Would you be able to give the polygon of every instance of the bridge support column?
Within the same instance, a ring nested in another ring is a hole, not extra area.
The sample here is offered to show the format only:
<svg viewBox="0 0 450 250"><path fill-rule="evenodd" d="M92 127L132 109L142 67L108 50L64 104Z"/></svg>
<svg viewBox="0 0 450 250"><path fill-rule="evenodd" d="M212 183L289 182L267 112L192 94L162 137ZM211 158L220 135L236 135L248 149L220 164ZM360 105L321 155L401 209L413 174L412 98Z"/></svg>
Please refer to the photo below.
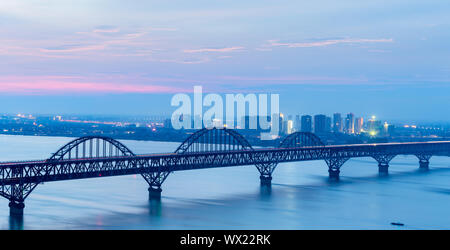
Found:
<svg viewBox="0 0 450 250"><path fill-rule="evenodd" d="M339 179L340 170L338 169L330 169L328 170L329 174L329 179L331 180L338 181Z"/></svg>
<svg viewBox="0 0 450 250"><path fill-rule="evenodd" d="M429 161L423 161L421 160L419 161L420 169L425 170L429 170Z"/></svg>
<svg viewBox="0 0 450 250"><path fill-rule="evenodd" d="M266 176L262 175L261 174L260 179L261 186L271 186L272 177L270 176Z"/></svg>
<svg viewBox="0 0 450 250"><path fill-rule="evenodd" d="M325 161L329 168L328 172L329 174L329 179L332 181L337 181L339 180L340 170L341 166L350 158L344 157L332 157L334 158L329 158L325 159Z"/></svg>
<svg viewBox="0 0 450 250"><path fill-rule="evenodd" d="M425 170L425 171L429 170L429 159L430 159L432 155L418 154L420 155L415 155L418 157L419 161L419 167L421 170Z"/></svg>
<svg viewBox="0 0 450 250"><path fill-rule="evenodd" d="M389 171L389 162L397 155L379 153L372 156L378 163L378 168L380 176L381 175L388 175Z"/></svg>
<svg viewBox="0 0 450 250"><path fill-rule="evenodd" d="M25 207L24 203L22 202L10 201L9 205L10 211L10 216L19 217L23 216L24 207Z"/></svg>
<svg viewBox="0 0 450 250"><path fill-rule="evenodd" d="M148 188L149 194L149 199L152 200L160 200L161 198L162 189L159 187L150 187Z"/></svg>
<svg viewBox="0 0 450 250"><path fill-rule="evenodd" d="M382 175L388 175L388 173L389 165L384 163L379 163L378 166L379 174Z"/></svg>
<svg viewBox="0 0 450 250"><path fill-rule="evenodd" d="M277 163L269 163L267 164L257 164L256 166L258 170L260 173L260 182L261 186L271 186L272 176L272 174L275 169L277 165Z"/></svg>
<svg viewBox="0 0 450 250"><path fill-rule="evenodd" d="M160 200L162 191L161 186L169 174L171 172L152 172L150 173L146 173L142 174L142 175L149 185L150 187L148 188L149 194L149 199L152 200Z"/></svg>

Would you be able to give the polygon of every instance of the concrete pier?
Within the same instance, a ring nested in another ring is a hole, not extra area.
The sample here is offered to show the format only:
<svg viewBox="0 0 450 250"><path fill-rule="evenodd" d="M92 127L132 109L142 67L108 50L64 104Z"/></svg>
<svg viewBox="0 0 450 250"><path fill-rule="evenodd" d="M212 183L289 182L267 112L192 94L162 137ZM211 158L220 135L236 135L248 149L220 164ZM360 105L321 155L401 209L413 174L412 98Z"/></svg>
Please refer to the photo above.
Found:
<svg viewBox="0 0 450 250"><path fill-rule="evenodd" d="M389 171L388 172L389 166L388 164L379 163L378 166L380 176L381 175L388 175Z"/></svg>
<svg viewBox="0 0 450 250"><path fill-rule="evenodd" d="M340 170L334 169L330 169L328 170L329 174L329 179L332 180L336 181L340 179L339 178Z"/></svg>
<svg viewBox="0 0 450 250"><path fill-rule="evenodd" d="M260 176L260 181L262 186L270 186L271 184L272 177L270 176Z"/></svg>
<svg viewBox="0 0 450 250"><path fill-rule="evenodd" d="M24 203L22 202L17 202L11 201L9 204L10 211L10 215L13 216L23 216L24 207L25 207Z"/></svg>
<svg viewBox="0 0 450 250"><path fill-rule="evenodd" d="M424 161L420 160L419 163L421 171L422 170L429 170L429 161Z"/></svg>
<svg viewBox="0 0 450 250"><path fill-rule="evenodd" d="M160 187L156 188L150 187L148 188L149 194L149 199L153 200L154 199L159 200L161 199L161 195L162 189Z"/></svg>

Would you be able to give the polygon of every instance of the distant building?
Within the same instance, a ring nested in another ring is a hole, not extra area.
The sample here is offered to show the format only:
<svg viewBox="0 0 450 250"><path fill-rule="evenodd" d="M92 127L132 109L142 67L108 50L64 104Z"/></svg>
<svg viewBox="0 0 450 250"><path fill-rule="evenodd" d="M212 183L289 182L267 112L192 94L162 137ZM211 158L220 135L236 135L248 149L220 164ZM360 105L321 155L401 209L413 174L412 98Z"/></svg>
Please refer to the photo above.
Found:
<svg viewBox="0 0 450 250"><path fill-rule="evenodd" d="M295 118L294 125L294 129L296 132L301 131L301 122L300 115L296 115Z"/></svg>
<svg viewBox="0 0 450 250"><path fill-rule="evenodd" d="M280 112L280 122L279 126L281 134L286 134L287 132L287 120L282 112L281 114Z"/></svg>
<svg viewBox="0 0 450 250"><path fill-rule="evenodd" d="M355 119L355 122L354 131L356 134L360 134L363 130L363 118L361 117L359 117Z"/></svg>
<svg viewBox="0 0 450 250"><path fill-rule="evenodd" d="M326 120L325 127L325 131L329 133L330 131L331 133L332 121L331 117L328 117L327 115Z"/></svg>
<svg viewBox="0 0 450 250"><path fill-rule="evenodd" d="M340 113L335 113L333 116L333 131L336 133L342 133L343 131L342 117Z"/></svg>
<svg viewBox="0 0 450 250"><path fill-rule="evenodd" d="M348 134L354 134L354 122L355 124L354 114L352 113L348 113L345 120L345 133Z"/></svg>
<svg viewBox="0 0 450 250"><path fill-rule="evenodd" d="M314 133L318 134L322 134L328 132L327 129L327 118L325 115L321 114L314 116Z"/></svg>
<svg viewBox="0 0 450 250"><path fill-rule="evenodd" d="M305 115L301 117L301 132L312 132L312 117L309 115Z"/></svg>
<svg viewBox="0 0 450 250"><path fill-rule="evenodd" d="M172 129L172 124L171 119L165 119L164 122L164 128L168 129Z"/></svg>
<svg viewBox="0 0 450 250"><path fill-rule="evenodd" d="M383 130L383 126L381 122L382 121L377 121L375 116L372 116L371 119L368 120L367 125L367 130L371 136L380 136L380 134Z"/></svg>
<svg viewBox="0 0 450 250"><path fill-rule="evenodd" d="M288 120L287 123L287 134L292 134L294 131L293 122L292 120Z"/></svg>

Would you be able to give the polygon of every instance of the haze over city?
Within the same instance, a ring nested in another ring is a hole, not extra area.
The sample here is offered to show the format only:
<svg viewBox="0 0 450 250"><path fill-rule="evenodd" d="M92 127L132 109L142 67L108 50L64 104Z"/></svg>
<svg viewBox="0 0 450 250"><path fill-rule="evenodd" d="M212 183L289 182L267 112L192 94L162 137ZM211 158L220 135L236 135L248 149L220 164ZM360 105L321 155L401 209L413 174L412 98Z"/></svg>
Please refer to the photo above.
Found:
<svg viewBox="0 0 450 250"><path fill-rule="evenodd" d="M450 117L442 111L449 106L450 44L450 23L448 1L307 1L169 1L134 1L132 5L121 1L77 1L76 6L70 1L37 1L3 1L0 5L0 57L0 105L4 113L63 114L117 114L154 115L171 113L170 99L175 93L192 92L193 85L202 85L205 92L222 93L244 93L271 92L280 94L280 111L289 114L324 114L331 115L335 112L375 115L383 120L430 121L449 121Z"/></svg>

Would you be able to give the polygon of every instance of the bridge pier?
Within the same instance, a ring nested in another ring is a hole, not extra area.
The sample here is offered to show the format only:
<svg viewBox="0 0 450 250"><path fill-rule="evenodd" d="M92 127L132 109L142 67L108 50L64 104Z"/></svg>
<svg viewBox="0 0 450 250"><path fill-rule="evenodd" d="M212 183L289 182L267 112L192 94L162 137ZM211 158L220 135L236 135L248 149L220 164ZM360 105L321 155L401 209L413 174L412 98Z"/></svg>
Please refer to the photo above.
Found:
<svg viewBox="0 0 450 250"><path fill-rule="evenodd" d="M257 168L260 174L260 182L261 186L271 186L272 176L272 174L275 169L277 165L277 163L269 163L267 164L256 164L256 168Z"/></svg>
<svg viewBox="0 0 450 250"><path fill-rule="evenodd" d="M327 164L329 169L328 171L329 175L329 179L333 181L338 181L339 179L340 169L342 166L349 158L345 157L333 157L325 159L326 164Z"/></svg>
<svg viewBox="0 0 450 250"><path fill-rule="evenodd" d="M338 181L339 179L340 170L338 169L330 169L328 170L329 174L329 179L334 181Z"/></svg>
<svg viewBox="0 0 450 250"><path fill-rule="evenodd" d="M429 161L425 161L419 160L419 168L422 170L429 170Z"/></svg>
<svg viewBox="0 0 450 250"><path fill-rule="evenodd" d="M379 153L372 156L378 163L378 168L380 176L381 175L388 175L389 171L389 162L397 155L389 154Z"/></svg>
<svg viewBox="0 0 450 250"><path fill-rule="evenodd" d="M19 216L19 217L23 216L23 213L25 205L23 202L10 201L9 205L10 211L10 216L15 216L15 217Z"/></svg>
<svg viewBox="0 0 450 250"><path fill-rule="evenodd" d="M379 163L378 166L379 174L382 175L388 175L389 171L388 168L389 170L389 165L385 163Z"/></svg>
<svg viewBox="0 0 450 250"><path fill-rule="evenodd" d="M171 172L152 172L150 173L143 173L142 175L149 185L148 192L149 190L149 199L152 200L160 200L161 198L161 193L162 191L161 186L169 174Z"/></svg>
<svg viewBox="0 0 450 250"><path fill-rule="evenodd" d="M262 175L261 174L260 179L261 186L271 186L272 177L270 176L266 176Z"/></svg>
<svg viewBox="0 0 450 250"><path fill-rule="evenodd" d="M420 170L425 170L425 171L429 170L429 161L432 156L433 155L417 154L419 155L415 155L418 157L419 161L419 166Z"/></svg>
<svg viewBox="0 0 450 250"><path fill-rule="evenodd" d="M148 188L149 194L149 199L152 200L160 200L161 198L162 189L159 187L150 187Z"/></svg>

